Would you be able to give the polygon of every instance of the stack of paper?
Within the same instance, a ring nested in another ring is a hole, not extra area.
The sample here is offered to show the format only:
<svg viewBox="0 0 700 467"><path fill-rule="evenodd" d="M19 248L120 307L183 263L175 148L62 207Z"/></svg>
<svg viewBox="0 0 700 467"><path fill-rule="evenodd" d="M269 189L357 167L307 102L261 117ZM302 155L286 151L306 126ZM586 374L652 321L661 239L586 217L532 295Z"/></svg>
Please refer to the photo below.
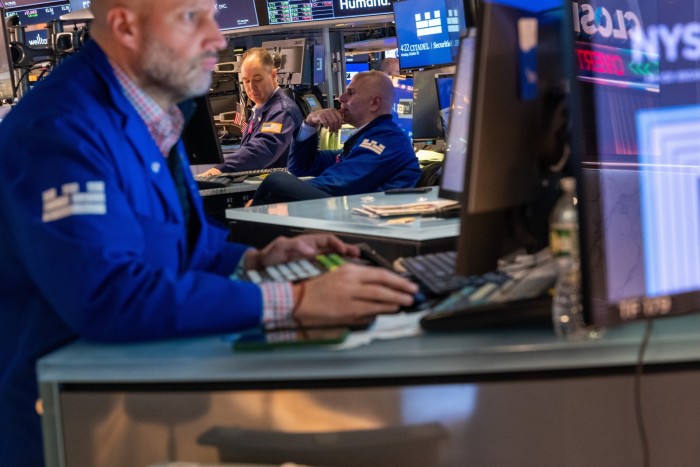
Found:
<svg viewBox="0 0 700 467"><path fill-rule="evenodd" d="M434 201L419 202L394 205L364 205L360 208L353 208L353 212L373 217L409 216L428 215L437 214L439 211L458 204L458 201L446 200L436 200Z"/></svg>

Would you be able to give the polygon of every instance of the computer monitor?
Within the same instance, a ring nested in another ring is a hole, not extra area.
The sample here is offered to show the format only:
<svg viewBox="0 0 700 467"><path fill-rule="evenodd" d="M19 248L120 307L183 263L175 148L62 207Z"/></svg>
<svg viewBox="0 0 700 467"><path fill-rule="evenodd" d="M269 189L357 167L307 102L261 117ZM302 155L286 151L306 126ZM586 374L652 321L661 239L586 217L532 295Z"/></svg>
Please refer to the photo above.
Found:
<svg viewBox="0 0 700 467"><path fill-rule="evenodd" d="M405 70L412 70L445 65L453 63L458 45L460 32L467 27L465 16L463 0L395 0L393 4L399 55L400 69Z"/></svg>
<svg viewBox="0 0 700 467"><path fill-rule="evenodd" d="M444 135L440 114L440 108L435 81L436 75L455 72L453 66L448 67L417 71L413 73L414 84L413 107L413 137L414 141L434 141L439 139L443 139Z"/></svg>
<svg viewBox="0 0 700 467"><path fill-rule="evenodd" d="M548 245L548 216L558 194L552 188L550 166L560 160L564 151L566 121L557 110L565 105L568 81L565 59L567 53L564 26L571 15L570 8L563 5L564 0L533 2L529 0L482 1L476 40L472 100L460 229L456 273L464 275L479 274L496 269L498 259L521 248L534 252Z"/></svg>
<svg viewBox="0 0 700 467"><path fill-rule="evenodd" d="M223 163L223 156L219 139L212 115L212 111L209 97L205 95L195 98L195 102L198 106L184 130L182 136L183 141L188 153L190 165L211 164L218 164Z"/></svg>
<svg viewBox="0 0 700 467"><path fill-rule="evenodd" d="M4 16L4 10L0 7L0 18L3 18L2 24L0 26L0 100L14 99L15 95L15 87L13 67L9 49L9 43Z"/></svg>
<svg viewBox="0 0 700 467"><path fill-rule="evenodd" d="M454 74L441 74L435 76L435 82L442 129L443 127L443 135L446 136L448 132L449 116L451 105L452 94L454 82Z"/></svg>
<svg viewBox="0 0 700 467"><path fill-rule="evenodd" d="M448 131L446 133L446 151L440 183L439 197L461 201L463 197L469 136L470 118L472 100L475 42L475 37L464 36L461 40L453 87L452 86L453 96L450 106Z"/></svg>
<svg viewBox="0 0 700 467"><path fill-rule="evenodd" d="M413 138L413 79L395 76L391 78L394 86L394 100L392 104L392 112L393 120L411 141Z"/></svg>
<svg viewBox="0 0 700 467"><path fill-rule="evenodd" d="M357 73L369 71L370 67L368 62L346 62L345 67L346 81L346 85L349 84L352 79Z"/></svg>
<svg viewBox="0 0 700 467"><path fill-rule="evenodd" d="M308 93L302 95L301 98L304 103L308 109L307 113L322 109L322 106L317 97L314 94Z"/></svg>
<svg viewBox="0 0 700 467"><path fill-rule="evenodd" d="M242 135L241 130L242 123L246 121L246 116L244 111L240 116L235 113L244 108L239 104L238 96L233 94L223 94L221 95L209 95L208 99L218 138L220 142L240 139Z"/></svg>
<svg viewBox="0 0 700 467"><path fill-rule="evenodd" d="M217 20L220 30L225 31L258 26L259 24L255 4L255 0L236 0L220 1L216 2L218 11Z"/></svg>
<svg viewBox="0 0 700 467"><path fill-rule="evenodd" d="M700 311L700 99L697 54L690 54L688 39L700 20L700 13L695 2L678 3L669 9L657 2L639 2L633 10L625 13L626 22L613 43L609 39L599 17L590 15L591 21L573 23L579 106L573 111L575 135L573 150L580 167L578 186L584 301L584 318L590 325L607 326L630 321ZM673 45L662 43L663 34L672 31L680 40ZM603 3L598 9L613 12L615 8ZM577 7L582 11L587 5L581 4Z"/></svg>
<svg viewBox="0 0 700 467"><path fill-rule="evenodd" d="M280 66L277 70L278 80L281 85L289 85L310 84L312 68L310 65L310 57L307 57L306 48L307 40L303 38L294 39L267 41L262 42L261 47L265 48L271 53L279 55L280 59Z"/></svg>

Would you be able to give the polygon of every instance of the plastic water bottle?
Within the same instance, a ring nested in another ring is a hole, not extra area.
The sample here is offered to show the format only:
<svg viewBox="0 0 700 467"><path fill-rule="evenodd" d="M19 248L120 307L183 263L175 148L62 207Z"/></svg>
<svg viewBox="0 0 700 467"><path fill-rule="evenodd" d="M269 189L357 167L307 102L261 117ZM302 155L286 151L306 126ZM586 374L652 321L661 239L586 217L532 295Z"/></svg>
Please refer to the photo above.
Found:
<svg viewBox="0 0 700 467"><path fill-rule="evenodd" d="M579 249L578 218L575 179L571 177L561 179L562 195L555 205L550 217L550 247L557 269L557 278L552 308L552 317L555 334L560 338L573 339L585 338L586 333L582 314L581 291L581 279Z"/></svg>

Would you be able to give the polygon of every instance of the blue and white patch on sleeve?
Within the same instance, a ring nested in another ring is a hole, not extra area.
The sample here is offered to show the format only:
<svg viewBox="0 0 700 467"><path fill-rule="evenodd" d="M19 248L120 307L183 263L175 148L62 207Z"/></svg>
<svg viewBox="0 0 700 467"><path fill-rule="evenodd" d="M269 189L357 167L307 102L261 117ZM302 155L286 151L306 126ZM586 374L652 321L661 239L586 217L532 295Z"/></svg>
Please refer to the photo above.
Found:
<svg viewBox="0 0 700 467"><path fill-rule="evenodd" d="M385 145L379 144L375 141L372 141L368 139L364 139L360 145L358 146L375 152L377 155L381 155L385 148Z"/></svg>
<svg viewBox="0 0 700 467"><path fill-rule="evenodd" d="M79 183L75 182L62 185L60 196L55 188L48 189L42 193L42 221L46 223L66 218L75 215L105 215L107 211L106 202L105 185L103 181L90 181L86 183L86 191L81 192Z"/></svg>

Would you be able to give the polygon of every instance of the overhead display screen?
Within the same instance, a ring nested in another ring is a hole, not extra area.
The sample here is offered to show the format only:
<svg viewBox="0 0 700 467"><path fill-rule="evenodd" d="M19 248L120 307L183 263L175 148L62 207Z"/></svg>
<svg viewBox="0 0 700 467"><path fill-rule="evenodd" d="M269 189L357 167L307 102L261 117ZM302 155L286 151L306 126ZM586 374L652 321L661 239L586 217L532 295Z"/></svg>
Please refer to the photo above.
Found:
<svg viewBox="0 0 700 467"><path fill-rule="evenodd" d="M258 26L259 24L254 0L231 0L227 1L216 1L218 10L217 21L221 30L226 30Z"/></svg>
<svg viewBox="0 0 700 467"><path fill-rule="evenodd" d="M267 8L269 25L345 18L350 17L392 13L391 0L269 0L265 0Z"/></svg>
<svg viewBox="0 0 700 467"><path fill-rule="evenodd" d="M401 69L415 69L443 65L452 63L457 52L460 34L466 27L463 5L462 1L448 0L402 0L394 3L393 8L395 19L400 65Z"/></svg>
<svg viewBox="0 0 700 467"><path fill-rule="evenodd" d="M54 2L50 5L44 4L40 6L32 7L27 7L20 9L13 9L5 13L7 17L14 15L18 16L20 26L26 26L47 23L53 20L58 20L60 16L71 12L71 8L69 2L64 2L58 3ZM29 44L33 45L37 44Z"/></svg>
<svg viewBox="0 0 700 467"><path fill-rule="evenodd" d="M49 3L55 3L57 0L46 0L42 1L32 0L3 0L4 5L6 9L15 8L19 8L32 7L42 5Z"/></svg>

